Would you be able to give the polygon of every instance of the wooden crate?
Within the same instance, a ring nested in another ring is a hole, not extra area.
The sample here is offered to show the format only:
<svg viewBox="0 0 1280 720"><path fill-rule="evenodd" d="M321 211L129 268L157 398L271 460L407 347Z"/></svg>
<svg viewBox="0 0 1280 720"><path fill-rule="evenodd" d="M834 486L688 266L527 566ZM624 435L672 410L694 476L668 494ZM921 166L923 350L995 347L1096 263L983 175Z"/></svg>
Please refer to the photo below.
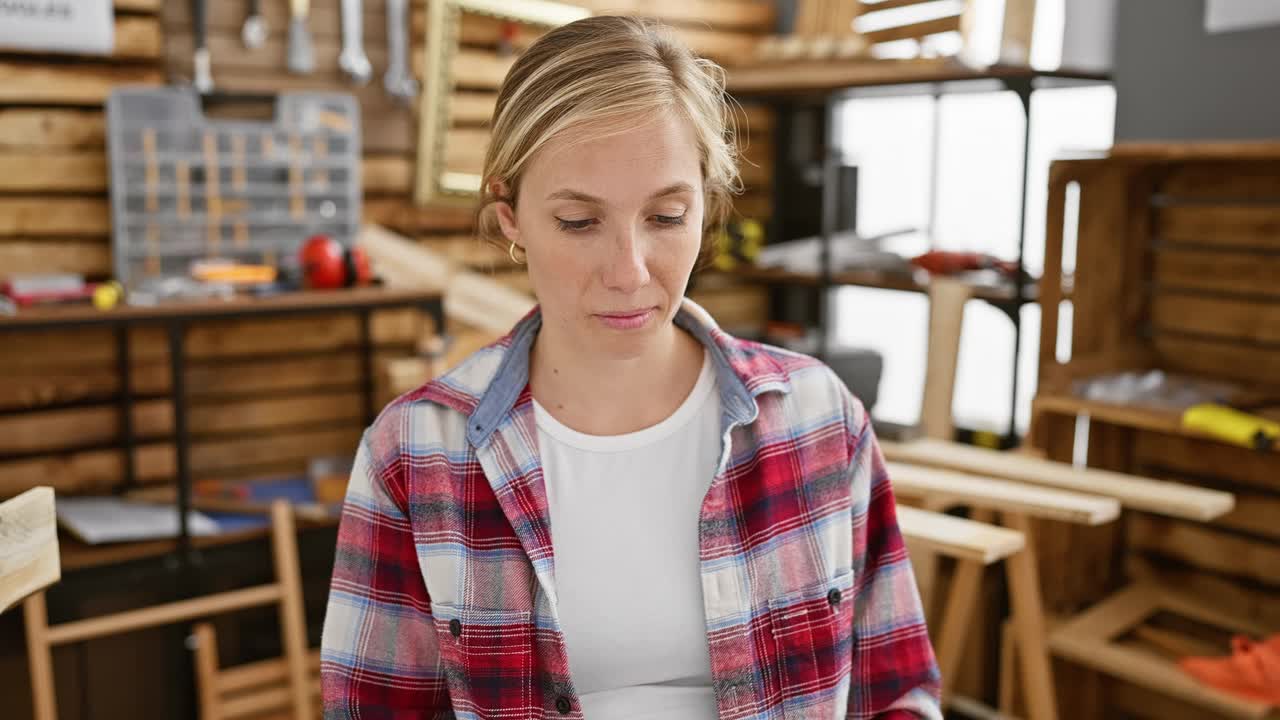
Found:
<svg viewBox="0 0 1280 720"><path fill-rule="evenodd" d="M1180 411L1086 401L1073 394L1074 383L1085 378L1127 370L1159 369L1199 379L1235 383L1263 415L1280 405L1280 143L1120 145L1105 157L1056 161L1050 171L1045 268L1041 289L1042 327L1038 394L1034 402L1030 443L1051 458L1234 492L1235 510L1208 525L1128 512L1117 530L1044 526L1041 546L1045 602L1054 612L1073 613L1101 600L1129 580L1156 580L1215 603L1243 621L1280 631L1280 529L1280 450L1260 451L1232 445L1180 426ZM1059 336L1071 338L1069 357L1058 358ZM1078 206L1078 218L1068 217L1068 205ZM1063 226L1076 228L1074 244Z"/></svg>

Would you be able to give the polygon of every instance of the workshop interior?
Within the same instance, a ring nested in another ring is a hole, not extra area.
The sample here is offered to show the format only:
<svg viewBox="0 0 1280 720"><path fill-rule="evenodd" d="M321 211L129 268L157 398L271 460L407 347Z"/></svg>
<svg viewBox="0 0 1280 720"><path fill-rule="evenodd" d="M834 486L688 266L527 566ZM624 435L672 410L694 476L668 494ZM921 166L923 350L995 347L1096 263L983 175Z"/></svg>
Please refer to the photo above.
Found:
<svg viewBox="0 0 1280 720"><path fill-rule="evenodd" d="M686 293L732 335L815 356L828 365L872 415L941 674L946 718L1266 720L1280 717L1280 99L1280 2L1251 0L0 0L0 715L9 720L320 718L320 643L341 511L359 440L382 408L504 336L537 302L516 254L477 240L475 211L497 93L509 68L545 32L590 15L627 14L654 19L722 68L732 101L743 188Z"/></svg>

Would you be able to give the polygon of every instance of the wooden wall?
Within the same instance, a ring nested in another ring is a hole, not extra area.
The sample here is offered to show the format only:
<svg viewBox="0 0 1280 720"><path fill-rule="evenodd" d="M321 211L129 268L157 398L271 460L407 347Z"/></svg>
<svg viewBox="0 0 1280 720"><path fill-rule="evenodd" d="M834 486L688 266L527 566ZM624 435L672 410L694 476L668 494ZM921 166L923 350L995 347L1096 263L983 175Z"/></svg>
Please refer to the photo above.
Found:
<svg viewBox="0 0 1280 720"><path fill-rule="evenodd" d="M110 275L110 227L103 102L115 85L190 81L192 44L188 1L115 0L117 50L109 59L0 51L0 278L19 273L76 272L96 281ZM311 455L352 453L362 428L357 323L353 317L334 316L309 319L201 323L188 335L193 470L195 477L249 477L302 471ZM238 39L248 0L207 3L214 80L218 90L258 92L312 89L352 91L363 105L365 217L474 267L487 269L512 286L528 288L523 272L471 237L471 211L416 207L410 202L416 139L415 112L389 99L379 82L386 63L385 0L365 0L364 35L376 80L364 88L350 87L336 67L340 39L339 0L313 0L309 25L315 42L317 72L303 78L285 72L287 2L262 2L270 33L265 48L248 52ZM114 337L103 330L0 335L0 500L42 483L66 494L111 492L124 481L124 458L119 443ZM171 716L186 704L182 649L172 652L173 632L96 641L55 653L61 718ZM774 26L774 8L769 0L585 0L590 9L644 13L670 23L695 49L728 65ZM132 387L139 396L131 421L143 439L134 456L141 484L167 484L175 476L166 338L159 330L133 332ZM487 116L507 62L496 56L494 25L470 20L463 29L466 60L458 65L470 95L458 105L459 153L487 141ZM764 109L750 109L743 119L747 191L738 211L764 220L771 210L772 116ZM27 681L18 612L0 618L0 696L18 698L16 718L29 717ZM410 354L419 338L432 331L429 321L413 312L377 312L373 324L377 363ZM701 291L699 297L728 325L739 326L762 318L764 289L729 285ZM144 600L124 581L119 596L94 596L93 610L120 609ZM425 31L426 3L414 0L412 33L417 57ZM90 606L59 601L57 591L50 597L54 622L70 618ZM323 576L318 594L309 587L309 604L323 600ZM142 686L140 677L155 677L163 689ZM379 403L391 399L380 375ZM163 672L155 663L179 664Z"/></svg>

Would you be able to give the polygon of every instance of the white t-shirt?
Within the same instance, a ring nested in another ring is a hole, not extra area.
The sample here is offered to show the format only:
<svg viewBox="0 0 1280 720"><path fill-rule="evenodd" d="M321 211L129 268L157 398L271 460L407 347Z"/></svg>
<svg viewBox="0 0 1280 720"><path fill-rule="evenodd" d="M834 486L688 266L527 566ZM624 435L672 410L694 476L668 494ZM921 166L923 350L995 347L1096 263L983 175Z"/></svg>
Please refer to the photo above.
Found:
<svg viewBox="0 0 1280 720"><path fill-rule="evenodd" d="M720 403L712 361L704 352L703 367L691 393L674 413L656 425L623 435L597 436L579 433L556 421L540 404L534 403L540 452L549 504L559 615L574 683L587 720L704 720L718 716L712 687L699 563L698 518L718 460Z"/></svg>

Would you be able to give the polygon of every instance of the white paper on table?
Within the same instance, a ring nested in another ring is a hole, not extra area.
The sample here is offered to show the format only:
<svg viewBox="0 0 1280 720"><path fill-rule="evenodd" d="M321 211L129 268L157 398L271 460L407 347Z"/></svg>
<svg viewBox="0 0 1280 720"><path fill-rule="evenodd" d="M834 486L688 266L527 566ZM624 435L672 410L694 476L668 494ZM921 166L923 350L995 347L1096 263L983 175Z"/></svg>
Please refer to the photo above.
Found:
<svg viewBox="0 0 1280 720"><path fill-rule="evenodd" d="M109 55L114 51L114 12L112 0L0 0L0 49L11 49Z"/></svg>
<svg viewBox="0 0 1280 720"><path fill-rule="evenodd" d="M85 543L91 544L171 538L178 537L178 513L175 506L132 502L113 497L59 497L55 506L59 524ZM219 528L214 520L196 511L188 511L188 531L192 536L217 534Z"/></svg>

